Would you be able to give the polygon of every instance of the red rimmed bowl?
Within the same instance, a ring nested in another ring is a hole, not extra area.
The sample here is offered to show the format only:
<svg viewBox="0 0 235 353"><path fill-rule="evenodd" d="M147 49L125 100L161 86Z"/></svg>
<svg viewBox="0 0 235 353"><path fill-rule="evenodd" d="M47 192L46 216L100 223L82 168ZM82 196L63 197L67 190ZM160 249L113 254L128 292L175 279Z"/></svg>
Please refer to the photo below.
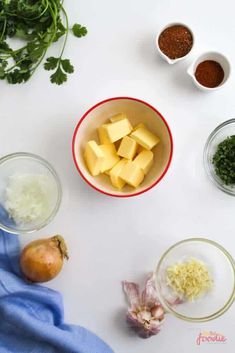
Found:
<svg viewBox="0 0 235 353"><path fill-rule="evenodd" d="M127 97L117 97L105 100L95 105L85 113L76 126L73 137L72 146L73 159L77 169L84 180L96 190L107 195L117 197L129 197L141 194L149 190L153 187L157 185L167 172L171 162L173 151L173 141L170 129L166 121L159 111L149 104L139 99ZM120 191L113 187L108 176L104 175L93 177L88 171L83 158L85 146L88 141L93 139L98 142L97 129L109 119L109 117L119 113L126 113L132 125L134 126L142 122L146 127L160 138L161 142L153 149L154 155L154 162L151 169L140 186L135 189L127 185Z"/></svg>

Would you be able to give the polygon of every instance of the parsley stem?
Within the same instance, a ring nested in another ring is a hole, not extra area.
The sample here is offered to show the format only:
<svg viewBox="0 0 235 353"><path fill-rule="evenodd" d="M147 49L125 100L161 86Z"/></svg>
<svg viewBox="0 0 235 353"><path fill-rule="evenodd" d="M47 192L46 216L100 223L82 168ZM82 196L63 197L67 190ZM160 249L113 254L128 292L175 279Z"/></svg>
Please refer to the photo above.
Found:
<svg viewBox="0 0 235 353"><path fill-rule="evenodd" d="M27 48L27 44L26 46L20 48L14 51L11 51L7 50L9 51L1 49L0 50L0 58L6 59L12 57L13 54L16 54L26 49ZM10 55L6 55L5 57L2 57L1 52L4 54L5 53Z"/></svg>
<svg viewBox="0 0 235 353"><path fill-rule="evenodd" d="M50 4L48 7L48 9L50 9L51 14L54 26L54 31L49 42L48 41L47 46L43 54L38 62L34 67L31 72L31 76L33 75L36 70L43 60L49 47L52 43L55 37L57 30L57 20L58 12L56 4L55 4L53 0L52 2L54 6L54 12L53 9Z"/></svg>
<svg viewBox="0 0 235 353"><path fill-rule="evenodd" d="M5 18L4 21L2 33L0 38L0 42L1 42L4 36L4 35L6 28L7 21Z"/></svg>
<svg viewBox="0 0 235 353"><path fill-rule="evenodd" d="M67 41L68 37L69 25L68 17L66 12L63 6L62 5L61 9L64 14L66 23L66 30L64 43L62 49L59 60L60 62L63 55Z"/></svg>

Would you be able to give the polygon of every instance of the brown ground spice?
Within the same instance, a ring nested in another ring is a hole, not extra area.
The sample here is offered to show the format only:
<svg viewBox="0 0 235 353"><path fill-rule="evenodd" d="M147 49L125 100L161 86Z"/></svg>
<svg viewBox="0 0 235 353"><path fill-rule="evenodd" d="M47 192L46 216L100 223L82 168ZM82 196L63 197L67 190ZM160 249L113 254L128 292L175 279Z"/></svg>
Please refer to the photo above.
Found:
<svg viewBox="0 0 235 353"><path fill-rule="evenodd" d="M189 29L184 26L179 25L175 25L167 28L160 34L158 42L159 47L163 53L171 59L175 59L180 58L184 56L189 53L192 47L193 43L193 38L191 33Z"/></svg>
<svg viewBox="0 0 235 353"><path fill-rule="evenodd" d="M196 69L195 76L198 82L202 85L209 88L213 88L219 86L222 81L223 81L224 77L224 71L220 64L218 62L211 60L207 60L202 62L198 65Z"/></svg>

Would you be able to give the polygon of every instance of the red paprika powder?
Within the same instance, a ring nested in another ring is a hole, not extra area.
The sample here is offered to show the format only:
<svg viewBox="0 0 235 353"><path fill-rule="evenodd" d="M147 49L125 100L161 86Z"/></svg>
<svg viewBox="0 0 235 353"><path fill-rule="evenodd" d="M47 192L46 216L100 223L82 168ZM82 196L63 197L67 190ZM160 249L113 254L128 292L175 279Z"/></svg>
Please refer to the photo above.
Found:
<svg viewBox="0 0 235 353"><path fill-rule="evenodd" d="M195 76L198 82L202 85L209 88L214 88L220 85L224 78L224 71L220 64L218 62L211 60L207 60L202 62L198 65L196 69Z"/></svg>

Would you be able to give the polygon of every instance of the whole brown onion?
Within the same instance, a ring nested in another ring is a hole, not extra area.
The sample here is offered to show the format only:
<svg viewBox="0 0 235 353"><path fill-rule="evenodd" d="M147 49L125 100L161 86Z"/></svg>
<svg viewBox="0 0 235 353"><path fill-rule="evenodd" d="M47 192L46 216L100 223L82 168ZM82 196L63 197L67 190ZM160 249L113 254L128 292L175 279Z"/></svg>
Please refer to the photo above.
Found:
<svg viewBox="0 0 235 353"><path fill-rule="evenodd" d="M50 238L36 240L31 242L25 247L21 253L20 258L20 264L21 270L24 275L26 279L32 282L46 282L56 277L61 270L63 265L64 258L68 259L68 254L66 245L64 240L62 236L57 235Z"/></svg>

